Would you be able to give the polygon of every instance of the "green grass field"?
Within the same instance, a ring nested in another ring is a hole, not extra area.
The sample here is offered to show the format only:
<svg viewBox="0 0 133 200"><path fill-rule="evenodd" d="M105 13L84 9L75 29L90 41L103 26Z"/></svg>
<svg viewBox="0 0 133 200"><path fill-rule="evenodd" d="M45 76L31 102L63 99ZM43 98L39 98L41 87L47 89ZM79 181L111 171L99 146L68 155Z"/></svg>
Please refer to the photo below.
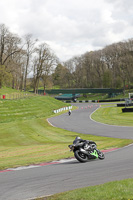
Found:
<svg viewBox="0 0 133 200"><path fill-rule="evenodd" d="M70 105L46 96L37 96L35 97L30 97L25 99L11 100L0 100L0 170L6 169L8 168L40 163L45 162L71 157L73 156L73 152L69 152L68 145L72 143L73 139L78 135L84 139L90 139L96 141L99 149L106 149L114 147L120 148L133 142L132 140L119 139L80 134L53 127L48 124L47 118L54 116L53 110ZM102 200L106 199L111 200L130 200L133 195L132 191L133 185L132 179L124 180L124 181L108 183L107 184L91 187L68 192L50 197L50 199L63 199L61 200L69 199L82 200L86 199L93 200ZM110 108L101 108L95 112L92 116L94 120L99 120L98 117L103 118L102 122L107 124L107 118L113 122L113 118L116 117L119 125L121 120L123 119L122 124L125 125L133 125L132 120L132 116L129 112L125 117L120 111L117 107ZM4 91L0 90L0 94L4 94ZM14 92L9 90L8 92ZM113 116L111 119L111 114Z"/></svg>
<svg viewBox="0 0 133 200"><path fill-rule="evenodd" d="M37 96L35 97L30 97L25 99L13 100L1 100L0 103L0 169L5 169L11 167L17 167L17 166L33 164L65 158L71 157L74 155L69 152L68 145L71 144L75 137L78 135L85 139L90 139L96 141L99 149L105 149L115 147L121 147L129 144L133 141L129 140L116 139L104 137L99 137L91 135L85 135L67 131L58 128L52 127L48 124L46 119L51 116L54 116L53 110L66 106L69 106L69 104L64 103L53 98L45 96Z"/></svg>
<svg viewBox="0 0 133 200"><path fill-rule="evenodd" d="M0 95L2 95L14 93L20 93L20 91L19 90L15 90L11 88L3 87L0 89Z"/></svg>
<svg viewBox="0 0 133 200"><path fill-rule="evenodd" d="M115 181L111 182L100 185L87 187L86 188L78 189L54 195L50 197L41 198L35 199L38 200L133 200L133 179L125 179L127 180Z"/></svg>
<svg viewBox="0 0 133 200"><path fill-rule="evenodd" d="M100 107L97 111L93 113L91 117L95 120L99 122L112 125L129 126L133 126L133 113L131 112L123 113L122 111L122 107L117 107L113 105L109 107L106 106L108 105Z"/></svg>

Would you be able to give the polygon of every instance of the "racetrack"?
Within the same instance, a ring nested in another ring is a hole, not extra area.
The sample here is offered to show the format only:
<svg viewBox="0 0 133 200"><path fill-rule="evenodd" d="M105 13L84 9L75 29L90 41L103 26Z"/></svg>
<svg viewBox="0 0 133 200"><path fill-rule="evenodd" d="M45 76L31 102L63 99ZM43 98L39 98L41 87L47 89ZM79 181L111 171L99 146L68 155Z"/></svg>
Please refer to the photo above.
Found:
<svg viewBox="0 0 133 200"><path fill-rule="evenodd" d="M98 104L76 103L77 104L72 104L78 106L79 108L78 110L72 111L72 115L69 117L67 113L66 114L57 116L53 118L50 118L49 121L52 125L68 130L78 132L78 133L91 134L101 136L111 137L116 138L133 139L133 127L124 127L108 125L99 123L92 120L90 120L90 115L97 109L99 105ZM91 108L87 106L92 106Z"/></svg>
<svg viewBox="0 0 133 200"><path fill-rule="evenodd" d="M95 185L115 180L119 180L129 178L133 178L133 158L132 154L133 150L133 145L105 154L106 158L103 160L95 160L85 163L79 163L76 159L71 160L58 164L48 165L34 168L5 172L0 174L0 200L24 200L29 198L33 198L39 196L51 195L56 193L92 185ZM94 106L90 108L86 107L90 104L84 103L86 104L76 104L80 109L73 111L71 117L65 114L49 119L49 122L55 126L69 130L87 134L92 134L120 138L129 138L133 139L133 127L123 127L111 126L97 123L89 119L90 114L98 107Z"/></svg>

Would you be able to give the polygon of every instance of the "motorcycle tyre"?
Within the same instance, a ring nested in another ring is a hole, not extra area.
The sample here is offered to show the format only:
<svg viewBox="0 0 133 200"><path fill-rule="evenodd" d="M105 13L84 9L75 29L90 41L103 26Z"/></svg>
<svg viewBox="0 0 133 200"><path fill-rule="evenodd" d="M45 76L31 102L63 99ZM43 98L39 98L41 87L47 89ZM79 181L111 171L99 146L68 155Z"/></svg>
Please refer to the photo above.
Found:
<svg viewBox="0 0 133 200"><path fill-rule="evenodd" d="M103 158L104 160L105 156L103 152L99 151L98 154L98 158L102 160Z"/></svg>
<svg viewBox="0 0 133 200"><path fill-rule="evenodd" d="M84 154L85 158L83 158L78 154L81 153L79 150L76 150L74 153L75 158L79 161L83 163L83 162L87 162L88 160L88 156ZM82 152L82 154L83 154L83 153Z"/></svg>

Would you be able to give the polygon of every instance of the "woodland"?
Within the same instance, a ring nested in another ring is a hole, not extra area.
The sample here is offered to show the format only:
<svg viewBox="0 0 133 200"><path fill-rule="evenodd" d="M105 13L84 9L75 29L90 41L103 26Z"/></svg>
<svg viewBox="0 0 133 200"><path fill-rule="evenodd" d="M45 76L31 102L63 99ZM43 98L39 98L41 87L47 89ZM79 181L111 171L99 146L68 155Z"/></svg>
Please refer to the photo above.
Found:
<svg viewBox="0 0 133 200"><path fill-rule="evenodd" d="M59 59L47 43L41 42L37 39L33 38L32 34L28 34L22 37L19 36L9 31L8 27L4 24L0 24L0 89L4 86L26 91L32 89L33 89L35 93L38 93L38 88L43 87L44 89L55 88L108 88L121 88L125 91L128 87L129 90L133 88L133 38L127 40L116 43L111 44L101 49L94 51L88 51L81 55L75 56L65 62L61 62Z"/></svg>

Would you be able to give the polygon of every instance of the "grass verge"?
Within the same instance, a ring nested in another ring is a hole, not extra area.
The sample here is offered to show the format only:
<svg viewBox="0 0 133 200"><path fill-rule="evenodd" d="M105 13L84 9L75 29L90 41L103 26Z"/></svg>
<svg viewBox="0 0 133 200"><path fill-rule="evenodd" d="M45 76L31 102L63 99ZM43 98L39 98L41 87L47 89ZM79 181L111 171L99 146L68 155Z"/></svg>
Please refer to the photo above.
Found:
<svg viewBox="0 0 133 200"><path fill-rule="evenodd" d="M127 180L115 181L111 182L100 185L87 187L86 188L78 189L67 192L62 193L53 195L53 196L42 198L38 198L35 200L133 200L133 179L125 179Z"/></svg>
<svg viewBox="0 0 133 200"><path fill-rule="evenodd" d="M64 106L69 105L56 100L49 97L32 97L32 98L17 100L1 100L0 103L0 170L5 169L11 167L16 167L24 165L34 164L71 157L73 156L73 152L69 152L68 145L72 143L73 139L78 135L84 139L90 139L96 141L99 149L106 149L114 147L118 148L129 144L133 142L132 140L128 140L95 136L91 135L85 135L76 133L53 127L52 127L47 123L46 119L53 115L53 109L57 109ZM85 199L94 200L102 200L106 199L111 200L133 200L133 179L123 180L123 181L107 183L102 185L85 188L59 194L45 198L41 198L44 199L73 200L87 200ZM110 112L105 111L103 116L105 124L105 119L110 118ZM97 111L98 113L102 108L95 112L94 120L98 120L98 116ZM127 122L131 116L127 118L124 117L123 125L128 123ZM121 113L117 112L115 116L120 117ZM113 111L112 110L113 114L117 111ZM133 124L131 120L130 124Z"/></svg>
<svg viewBox="0 0 133 200"><path fill-rule="evenodd" d="M25 121L17 121L8 123L0 124L0 169L3 169L25 165L41 163L42 162L47 162L64 158L73 157L73 153L69 151L68 145L71 144L75 137L78 136L82 137L84 139L90 139L96 141L99 149L106 149L114 147L118 148L129 144L133 142L132 140L127 140L112 138L105 137L101 137L90 135L79 134L74 132L67 131L59 128L51 127L43 117L38 119L34 119Z"/></svg>
<svg viewBox="0 0 133 200"><path fill-rule="evenodd" d="M69 152L68 145L71 144L75 137L78 136L82 137L84 139L90 139L96 141L99 149L117 148L122 147L129 144L133 142L132 140L127 140L112 138L89 135L80 134L53 127L52 127L47 123L46 119L55 115L52 110L60 108L64 106L68 106L70 105L49 97L39 96L37 97L32 97L24 99L14 100L1 100L0 103L0 170L8 168L21 166L24 165L37 164L43 162L47 162L64 158L72 157L74 153Z"/></svg>
<svg viewBox="0 0 133 200"><path fill-rule="evenodd" d="M96 112L93 113L91 117L92 117L93 120L103 123L112 125L125 126L133 126L133 114L132 112L128 113L123 113L122 111L122 107L117 107L113 105L109 107L103 107L103 106L99 108Z"/></svg>

